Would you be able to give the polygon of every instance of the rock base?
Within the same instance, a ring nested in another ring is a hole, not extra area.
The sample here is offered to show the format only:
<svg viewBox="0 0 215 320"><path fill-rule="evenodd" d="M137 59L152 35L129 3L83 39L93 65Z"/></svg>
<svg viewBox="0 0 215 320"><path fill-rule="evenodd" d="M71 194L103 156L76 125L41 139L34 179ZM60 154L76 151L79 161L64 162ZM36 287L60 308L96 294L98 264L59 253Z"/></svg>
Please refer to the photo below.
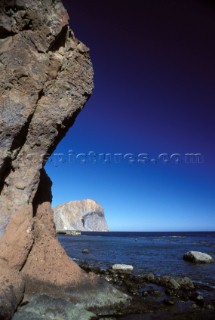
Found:
<svg viewBox="0 0 215 320"><path fill-rule="evenodd" d="M42 320L40 319L47 320L57 319L70 320L74 319L89 320L95 318L95 314L86 310L81 307L76 306L70 302L62 299L58 299L45 295L35 295L28 304L20 309L20 311L15 314L12 320Z"/></svg>
<svg viewBox="0 0 215 320"><path fill-rule="evenodd" d="M22 300L24 293L24 282L20 274L16 270L8 268L9 267L0 266L0 319L3 320L7 320L11 319L12 316L21 300Z"/></svg>

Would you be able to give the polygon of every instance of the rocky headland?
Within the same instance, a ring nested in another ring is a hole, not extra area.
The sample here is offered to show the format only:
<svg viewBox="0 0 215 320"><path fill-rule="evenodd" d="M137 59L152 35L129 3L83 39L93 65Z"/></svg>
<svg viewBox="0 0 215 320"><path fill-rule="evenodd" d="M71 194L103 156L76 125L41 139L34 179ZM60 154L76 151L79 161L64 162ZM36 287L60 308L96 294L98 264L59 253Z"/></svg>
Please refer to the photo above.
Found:
<svg viewBox="0 0 215 320"><path fill-rule="evenodd" d="M69 202L59 205L53 209L54 213L54 220L56 227L57 231L67 230L88 231L108 231L108 226L105 217L104 213L104 209L95 201L90 199L79 201L73 201Z"/></svg>

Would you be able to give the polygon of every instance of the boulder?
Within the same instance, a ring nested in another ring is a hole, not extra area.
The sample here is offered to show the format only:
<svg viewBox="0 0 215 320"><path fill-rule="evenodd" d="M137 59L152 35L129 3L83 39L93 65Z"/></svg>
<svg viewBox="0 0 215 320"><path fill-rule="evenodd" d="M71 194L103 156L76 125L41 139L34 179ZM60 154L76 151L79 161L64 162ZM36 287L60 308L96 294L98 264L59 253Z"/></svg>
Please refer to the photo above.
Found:
<svg viewBox="0 0 215 320"><path fill-rule="evenodd" d="M205 264L214 262L213 258L209 255L208 254L196 251L190 251L186 253L185 253L183 257L184 260L189 262L196 263L201 263Z"/></svg>
<svg viewBox="0 0 215 320"><path fill-rule="evenodd" d="M133 267L132 265L120 264L115 264L111 266L112 270L116 271L127 272L131 272L133 271Z"/></svg>
<svg viewBox="0 0 215 320"><path fill-rule="evenodd" d="M201 295L197 295L197 297L195 299L196 304L200 306L203 306L204 304L204 297Z"/></svg>
<svg viewBox="0 0 215 320"><path fill-rule="evenodd" d="M180 284L173 278L172 277L169 281L169 287L174 290L178 290L180 288Z"/></svg>
<svg viewBox="0 0 215 320"><path fill-rule="evenodd" d="M84 249L83 248L82 253L87 254L89 254L89 249Z"/></svg>
<svg viewBox="0 0 215 320"><path fill-rule="evenodd" d="M172 290L178 290L180 289L180 285L178 279L175 279L169 276L161 276L161 278L160 276L158 280L157 278L158 285L159 284L165 288Z"/></svg>
<svg viewBox="0 0 215 320"><path fill-rule="evenodd" d="M108 226L104 214L104 210L96 201L89 199L79 201L73 201L69 202L59 205L53 209L54 211L54 219L57 231L67 230L90 231L108 231Z"/></svg>
<svg viewBox="0 0 215 320"><path fill-rule="evenodd" d="M149 274L144 275L144 279L149 282L154 282L155 280L155 275L153 273L149 273Z"/></svg>
<svg viewBox="0 0 215 320"><path fill-rule="evenodd" d="M177 279L177 281L180 285L183 290L193 290L195 287L191 279L187 277L185 277Z"/></svg>

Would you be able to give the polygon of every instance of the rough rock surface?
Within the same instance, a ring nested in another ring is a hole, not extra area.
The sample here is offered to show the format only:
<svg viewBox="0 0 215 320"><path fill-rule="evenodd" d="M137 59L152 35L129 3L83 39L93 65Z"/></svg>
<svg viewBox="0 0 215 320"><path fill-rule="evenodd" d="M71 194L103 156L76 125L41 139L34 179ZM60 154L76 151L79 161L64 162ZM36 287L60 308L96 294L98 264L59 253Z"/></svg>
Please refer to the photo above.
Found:
<svg viewBox="0 0 215 320"><path fill-rule="evenodd" d="M1 73L0 86L0 104L1 108L0 119L0 171L1 175L0 184L1 195L0 200L0 234L4 233L11 216L21 208L27 206L32 203L38 187L40 178L40 170L50 154L71 125L75 118L86 102L92 91L93 83L93 72L87 48L75 38L68 25L68 15L60 0L53 1L49 0L44 1L36 0L15 0L13 1L1 1L0 8L0 69Z"/></svg>
<svg viewBox="0 0 215 320"><path fill-rule="evenodd" d="M66 253L57 240L51 205L51 194L49 193L51 182L47 175L42 171L40 184L35 198L34 205L36 209L33 226L34 244L29 254L26 262L21 271L22 276L25 281L25 290L26 296L36 293L45 293L55 297L68 299L82 308L102 308L122 302L126 301L128 297L92 273L88 274L69 258Z"/></svg>
<svg viewBox="0 0 215 320"><path fill-rule="evenodd" d="M87 47L76 39L68 24L68 15L60 0L1 0L0 5L0 150L0 297L0 319L9 319L22 298L24 291L24 285L33 274L32 283L41 281L40 288L45 288L44 283L55 285L65 284L74 285L85 280L86 275L77 265L70 260L57 241L53 222L51 204L51 184L43 171L46 160L72 124L91 94L93 86L93 71ZM37 268L33 265L37 260ZM60 272L63 276L59 277Z"/></svg>
<svg viewBox="0 0 215 320"><path fill-rule="evenodd" d="M30 320L35 319L54 320L58 319L67 320L90 320L93 316L95 319L95 315L91 312L87 311L81 307L76 306L70 302L62 299L53 298L46 295L35 295L31 300L29 304L20 309L20 311L13 316L13 320L25 320L23 319Z"/></svg>
<svg viewBox="0 0 215 320"><path fill-rule="evenodd" d="M43 168L50 154L66 133L90 96L93 86L93 71L87 47L76 39L68 24L68 15L60 0L1 0L0 5L0 69L1 73L0 84L0 262L0 320L9 320L25 295L25 299L31 297L32 293L46 293L57 298L69 299L80 306L99 307L127 301L127 296L114 288L94 274L88 274L70 259L57 240L51 205L52 198L51 189L51 182ZM39 317L32 315L31 320Z"/></svg>
<svg viewBox="0 0 215 320"><path fill-rule="evenodd" d="M54 208L54 219L57 230L67 230L90 231L108 231L108 226L104 214L104 209L94 200L87 199L80 201L73 201L66 203L60 205Z"/></svg>
<svg viewBox="0 0 215 320"><path fill-rule="evenodd" d="M58 285L68 285L71 283L79 283L83 275L78 266L68 257L63 249L60 245L57 239L54 234L54 224L53 226L53 230L45 230L46 222L48 226L51 222L53 225L53 221L51 213L50 203L46 202L39 206L35 220L34 227L35 239L35 243L21 272L26 277L32 281L34 279L38 281L45 282L49 282ZM50 266L54 266L54 268L50 269Z"/></svg>
<svg viewBox="0 0 215 320"><path fill-rule="evenodd" d="M4 265L0 265L0 319L2 320L6 320L11 319L11 317L16 309L18 304L22 298L24 293L24 282L22 277L19 272L14 269L10 269L7 265L3 266Z"/></svg>
<svg viewBox="0 0 215 320"><path fill-rule="evenodd" d="M201 263L205 264L214 262L213 258L209 255L208 254L196 251L190 251L186 253L185 253L183 257L183 259L189 262L197 263Z"/></svg>

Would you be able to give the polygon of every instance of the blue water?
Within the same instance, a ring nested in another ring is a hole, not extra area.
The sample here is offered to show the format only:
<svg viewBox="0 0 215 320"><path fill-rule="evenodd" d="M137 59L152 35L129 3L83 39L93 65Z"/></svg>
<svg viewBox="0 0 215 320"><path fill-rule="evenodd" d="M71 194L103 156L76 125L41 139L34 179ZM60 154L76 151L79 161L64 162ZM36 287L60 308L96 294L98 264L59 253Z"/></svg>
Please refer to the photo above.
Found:
<svg viewBox="0 0 215 320"><path fill-rule="evenodd" d="M66 236L60 235L59 240L65 249L68 255L75 260L95 264L102 268L106 268L115 263L122 263L134 265L134 272L138 274L151 272L157 275L186 276L197 282L201 282L209 285L215 288L215 263L204 265L194 265L186 262L182 259L184 253L191 250L204 252L210 254L215 260L215 232L188 232L182 233L176 232L172 233L144 232L117 232L99 233L86 232L79 236ZM90 254L83 254L82 250L86 248L90 250Z"/></svg>

